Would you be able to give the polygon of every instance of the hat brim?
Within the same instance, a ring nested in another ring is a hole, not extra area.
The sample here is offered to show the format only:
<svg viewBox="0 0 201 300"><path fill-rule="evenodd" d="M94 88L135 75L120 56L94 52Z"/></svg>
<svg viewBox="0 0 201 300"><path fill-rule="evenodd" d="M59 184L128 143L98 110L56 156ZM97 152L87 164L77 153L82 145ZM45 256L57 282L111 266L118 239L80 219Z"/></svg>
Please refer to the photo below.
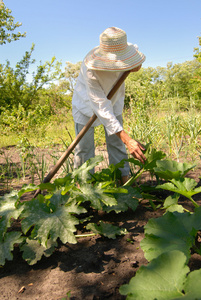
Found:
<svg viewBox="0 0 201 300"><path fill-rule="evenodd" d="M127 44L127 47L123 51L119 51L114 53L102 51L100 47L96 47L89 52L86 56L84 60L84 61L86 65L89 69L97 70L114 71L121 71L131 70L139 66L144 62L146 58L144 54L143 54L135 48L135 46L131 44Z"/></svg>

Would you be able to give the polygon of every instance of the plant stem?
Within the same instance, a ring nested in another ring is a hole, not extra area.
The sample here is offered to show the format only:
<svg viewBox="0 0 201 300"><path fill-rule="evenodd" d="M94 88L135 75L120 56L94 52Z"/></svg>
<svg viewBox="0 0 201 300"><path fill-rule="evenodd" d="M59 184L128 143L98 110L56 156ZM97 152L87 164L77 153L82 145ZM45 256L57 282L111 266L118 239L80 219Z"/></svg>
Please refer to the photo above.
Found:
<svg viewBox="0 0 201 300"><path fill-rule="evenodd" d="M89 233L91 234L87 234L75 235L76 238L80 238L85 237L95 236L97 234L93 233Z"/></svg>
<svg viewBox="0 0 201 300"><path fill-rule="evenodd" d="M137 174L129 179L123 186L129 186L139 178L144 171L144 168L142 168Z"/></svg>
<svg viewBox="0 0 201 300"><path fill-rule="evenodd" d="M188 197L189 199L193 204L196 208L201 207L191 198L193 197Z"/></svg>

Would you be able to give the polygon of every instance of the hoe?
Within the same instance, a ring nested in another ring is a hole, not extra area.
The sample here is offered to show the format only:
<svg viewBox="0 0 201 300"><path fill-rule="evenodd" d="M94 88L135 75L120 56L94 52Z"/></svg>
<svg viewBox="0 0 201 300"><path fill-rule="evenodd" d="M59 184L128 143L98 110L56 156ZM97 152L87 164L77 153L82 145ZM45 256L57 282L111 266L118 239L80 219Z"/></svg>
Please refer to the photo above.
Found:
<svg viewBox="0 0 201 300"><path fill-rule="evenodd" d="M63 154L57 162L56 164L44 179L43 182L44 183L50 182L50 181L58 171L63 164L66 159L67 159L74 149L79 142L97 118L98 117L94 114L83 128L76 137L75 139ZM119 79L112 88L107 96L107 97L110 101L111 99L121 85L125 80L129 74L131 72L129 71L125 71ZM34 198L42 191L39 189L35 192L34 197Z"/></svg>

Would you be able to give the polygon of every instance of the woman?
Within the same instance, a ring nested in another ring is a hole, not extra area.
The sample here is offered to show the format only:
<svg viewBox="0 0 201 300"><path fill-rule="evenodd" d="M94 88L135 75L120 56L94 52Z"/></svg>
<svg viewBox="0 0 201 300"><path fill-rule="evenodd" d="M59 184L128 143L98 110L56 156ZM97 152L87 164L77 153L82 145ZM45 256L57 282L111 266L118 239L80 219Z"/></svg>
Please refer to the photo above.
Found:
<svg viewBox="0 0 201 300"><path fill-rule="evenodd" d="M107 148L109 159L109 163L114 165L118 163L123 159L127 159L126 146L131 155L142 162L146 159L143 153L144 147L138 141L134 140L124 131L123 126L122 113L124 105L125 87L123 83L110 101L107 99L107 95L122 73L128 70L136 72L140 69L142 64L145 60L145 56L139 51L135 45L127 43L127 36L124 30L114 27L109 27L100 36L100 45L91 50L86 56L82 64L75 88L72 101L72 109L75 126L76 136L94 113L97 115L97 119L75 148L74 167L77 168L87 160L95 155L94 142L94 127L103 123L105 130ZM124 168L120 169L122 173L122 184L128 180L129 170L129 165L126 161Z"/></svg>

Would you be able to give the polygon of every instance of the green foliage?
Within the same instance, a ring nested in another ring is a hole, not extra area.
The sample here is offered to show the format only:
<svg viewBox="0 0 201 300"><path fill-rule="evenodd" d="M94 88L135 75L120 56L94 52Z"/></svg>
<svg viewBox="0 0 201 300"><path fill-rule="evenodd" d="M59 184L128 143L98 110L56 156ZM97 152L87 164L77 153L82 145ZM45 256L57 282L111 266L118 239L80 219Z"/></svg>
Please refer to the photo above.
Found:
<svg viewBox="0 0 201 300"><path fill-rule="evenodd" d="M128 210L128 208L131 208L134 212L138 206L139 202L139 198L140 200L142 197L142 196L138 190L138 189L127 186L125 186L124 189L125 190L121 193L115 194L115 199L116 197L117 204L110 206L104 206L104 211L106 211L108 213L112 211L114 211L117 213L123 212ZM121 191L123 190L122 188Z"/></svg>
<svg viewBox="0 0 201 300"><path fill-rule="evenodd" d="M198 78L197 74L199 73L200 67L200 63L199 59L191 61L187 61L183 63L173 65L172 63L168 63L166 68L159 67L155 68L150 68L142 69L136 73L132 73L126 80L126 93L125 104L126 108L131 108L131 109L135 115L139 109L142 113L147 112L148 116L148 112L155 108L163 102L164 108L168 110L170 109L167 103L167 99L172 99L172 103L176 108L178 110L182 110L189 109L190 103L193 95L197 100L197 94L195 76ZM196 107L200 107L199 105L199 101L196 102ZM197 80L197 86L199 89L199 84Z"/></svg>
<svg viewBox="0 0 201 300"><path fill-rule="evenodd" d="M66 62L64 77L65 75L65 79L62 82L62 83L67 85L68 86L68 90L71 94L73 93L76 82L77 77L78 77L81 65L81 62L74 64L70 62Z"/></svg>
<svg viewBox="0 0 201 300"><path fill-rule="evenodd" d="M192 196L201 192L201 187L197 187L196 189L197 183L194 179L190 178L184 178L174 179L174 178L169 182L162 185L158 185L157 188L161 188L184 196L190 200L194 205L196 207L198 207L198 205L192 198Z"/></svg>
<svg viewBox="0 0 201 300"><path fill-rule="evenodd" d="M51 203L51 199L49 205L43 201L42 196L39 197L39 199L34 199L26 204L24 207L24 211L21 215L22 219L22 230L25 235L29 229L34 225L34 229L32 230L31 237L36 239L40 241L41 245L45 247L49 238L54 242L59 237L63 243L76 243L76 240L74 236L74 232L76 231L75 224L76 226L79 222L76 218L69 213L69 208L65 206L60 206L59 201L58 201L57 205ZM80 213L86 210L77 208L74 213Z"/></svg>
<svg viewBox="0 0 201 300"><path fill-rule="evenodd" d="M36 73L32 73L32 81L28 83L27 76L29 72L30 65L34 64L36 60L31 59L32 53L34 50L34 45L32 45L31 50L26 52L22 59L16 64L15 69L11 67L9 61L4 65L0 63L0 108L3 107L9 109L17 108L20 103L25 109L31 108L33 109L35 105L39 98L39 92L43 87L43 86L48 84L54 80L59 79L62 75L60 68L60 64L57 62L55 57L52 58L51 62L46 62L37 66Z"/></svg>
<svg viewBox="0 0 201 300"><path fill-rule="evenodd" d="M127 234L127 230L94 218L95 210L100 210L107 213L112 212L119 213L130 209L135 210L143 197L144 193L140 193L140 189L129 184L122 187L117 187L117 180L118 167L122 167L124 160L117 165L91 175L90 171L102 161L102 157L98 156L89 160L78 169L70 173L66 177L57 179L52 183L43 183L38 186L32 185L24 186L19 192L15 191L0 198L0 243L1 265L5 264L6 260L12 260L14 246L18 246L22 252L22 257L31 265L35 264L44 256L49 257L58 245L58 241L65 243L77 243L77 238L97 234L114 240L117 236ZM164 200L163 207L165 214L159 218L149 220L145 227L145 237L140 243L149 265L140 267L135 276L130 280L129 284L120 287L120 293L130 299L196 299L200 292L200 270L189 273L188 262L190 258L192 249L200 255L201 251L196 244L197 233L201 230L201 209L197 204L194 213L187 212L178 204L179 194L186 195L191 201L194 194L201 193L201 189L196 187L197 182L184 176L193 168L189 164L173 162L164 159L164 154L149 146L146 153L147 161L144 167L137 160L131 160L139 169L141 174L148 171L156 175L160 178L168 180L166 184L160 185L156 188L165 188L176 193ZM41 194L29 201L21 202L21 198L25 193L34 191L39 188L46 191L45 196ZM21 232L15 230L14 223L17 219L21 224ZM85 233L77 235L78 226ZM153 195L151 206L155 208Z"/></svg>
<svg viewBox="0 0 201 300"><path fill-rule="evenodd" d="M176 161L168 160L158 160L156 163L156 167L154 167L154 172L161 178L165 180L177 179L185 177L186 174L196 166L194 165L192 166L191 164L187 163L180 163Z"/></svg>
<svg viewBox="0 0 201 300"><path fill-rule="evenodd" d="M14 17L11 15L12 11L6 7L6 6L3 1L0 1L0 45L6 44L7 42L9 43L13 41L19 40L21 37L25 37L26 35L26 33L19 33L21 32L14 33L15 29L19 28L22 24L18 22L15 23L14 21Z"/></svg>
<svg viewBox="0 0 201 300"><path fill-rule="evenodd" d="M6 260L11 260L13 259L13 255L12 252L14 248L14 245L18 243L18 244L23 242L23 238L21 237L21 233L19 232L8 232L10 233L6 233L3 239L0 244L0 265L4 265Z"/></svg>
<svg viewBox="0 0 201 300"><path fill-rule="evenodd" d="M122 235L127 233L127 230L125 229L120 229L120 228L109 223L105 223L101 221L100 220L100 224L89 223L85 229L92 230L94 233L99 234L112 239L115 239L117 235Z"/></svg>
<svg viewBox="0 0 201 300"><path fill-rule="evenodd" d="M157 161L159 161L165 157L166 155L162 151L158 151L149 144L145 146L146 151L145 152L146 161L143 163L133 158L128 159L128 160L131 164L138 165L139 167L138 171L123 185L125 186L129 186L146 171L148 171L151 173L155 172L154 171L154 169L157 163Z"/></svg>
<svg viewBox="0 0 201 300"><path fill-rule="evenodd" d="M150 261L147 266L140 267L136 274L136 276L131 279L129 283L120 287L120 293L123 295L127 295L127 299L190 299L200 299L201 288L200 281L201 270L197 270L189 273L189 269L187 265L190 258L190 250L193 248L196 252L200 254L200 249L197 249L195 241L197 233L201 228L201 210L200 207L195 209L195 213L187 213L169 212L157 219L150 219L145 227L145 237L141 242L141 246L145 253L145 257ZM146 286L144 283L146 279Z"/></svg>
<svg viewBox="0 0 201 300"><path fill-rule="evenodd" d="M199 100L200 99L201 93L201 72L200 68L198 69L197 69L194 75L194 78L192 80L193 86L195 91L198 96ZM201 37L198 37L199 41L199 47L196 47L194 50L195 53L194 56L199 63L201 63L201 52L200 48L201 44Z"/></svg>
<svg viewBox="0 0 201 300"><path fill-rule="evenodd" d="M197 271L194 271L189 274L189 269L186 263L186 257L182 252L178 251L171 251L162 254L155 259L147 266L142 266L137 272L136 277L134 277L130 280L129 284L121 286L120 291L121 295L127 295L127 300L155 300L153 299L161 300L184 299L193 300L200 299L201 289L201 270Z"/></svg>
<svg viewBox="0 0 201 300"><path fill-rule="evenodd" d="M9 194L7 194L1 197L0 206L1 215L0 224L0 241L2 237L3 238L6 232L7 228L11 226L11 219L18 219L23 209L18 203L18 193L15 191L13 191Z"/></svg>
<svg viewBox="0 0 201 300"><path fill-rule="evenodd" d="M141 242L141 246L145 254L146 259L149 261L155 258L161 254L170 251L174 250L178 250L184 253L189 260L190 256L190 250L194 244L197 231L193 228L199 227L197 223L199 221L200 215L199 211L193 215L189 213L168 212L160 218L154 219L150 219L145 226L145 238Z"/></svg>
<svg viewBox="0 0 201 300"><path fill-rule="evenodd" d="M166 198L164 202L163 207L166 211L167 213L167 211L172 212L180 212L180 213L184 212L184 207L182 205L178 204L178 202L180 195L175 193L174 195L171 195Z"/></svg>
<svg viewBox="0 0 201 300"><path fill-rule="evenodd" d="M23 253L22 257L29 265L33 265L40 261L43 255L46 257L48 257L54 252L56 245L57 247L57 242L53 242L52 240L48 240L47 243L46 247L42 246L39 242L38 240L26 239L26 243L21 246L21 250Z"/></svg>
<svg viewBox="0 0 201 300"><path fill-rule="evenodd" d="M126 230L110 224L100 221L99 225L89 221L93 219L93 215L82 218L78 216L85 216L86 212L85 204L94 209L105 211L111 206L111 210L120 212L121 207L124 211L129 208L136 209L138 204L137 197L142 196L130 187L128 189L117 187L115 182L110 180L108 181L101 180L96 182L91 178L90 171L96 165L101 162L101 157L95 157L88 161L78 169L63 178L58 178L52 183L43 183L38 186L32 184L26 185L19 191L15 191L0 198L0 244L2 248L2 265L4 265L6 259L12 259L11 252L15 243L18 243L23 253L23 258L30 264L34 264L41 259L42 255L48 256L52 254L59 240L63 243L77 243L77 226L83 223L85 229L112 239L117 235L126 234ZM39 188L46 191L46 195L39 194L38 197L26 202L21 202L20 198L26 193L35 191ZM8 231L12 226L14 220L19 220L21 227L21 233L15 231L13 227L12 236ZM122 202L120 195L125 195ZM77 187L77 182L79 182L80 188ZM88 232L85 234L92 234Z"/></svg>

